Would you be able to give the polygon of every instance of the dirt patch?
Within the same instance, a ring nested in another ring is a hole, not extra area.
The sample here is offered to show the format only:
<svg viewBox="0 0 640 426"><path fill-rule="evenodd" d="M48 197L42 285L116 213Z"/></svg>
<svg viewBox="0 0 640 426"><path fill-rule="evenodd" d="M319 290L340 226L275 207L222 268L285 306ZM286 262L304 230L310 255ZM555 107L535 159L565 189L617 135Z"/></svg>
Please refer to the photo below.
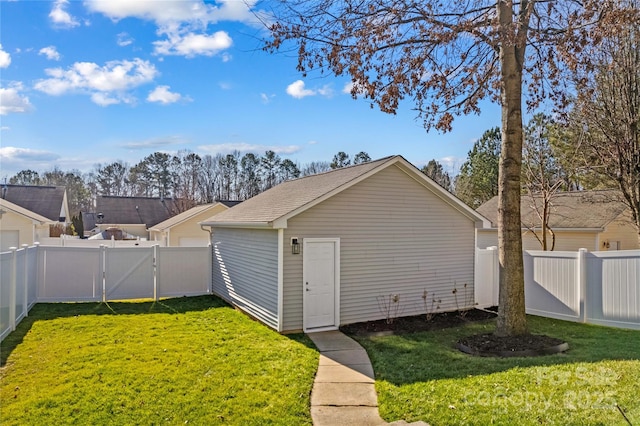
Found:
<svg viewBox="0 0 640 426"><path fill-rule="evenodd" d="M496 318L496 313L488 310L476 309L472 309L465 311L445 312L434 314L427 319L426 315L419 315L396 318L389 322L384 319L375 321L362 322L341 326L341 330L347 334L364 336L378 333L399 334L410 333L440 329L459 326L466 323L491 319Z"/></svg>

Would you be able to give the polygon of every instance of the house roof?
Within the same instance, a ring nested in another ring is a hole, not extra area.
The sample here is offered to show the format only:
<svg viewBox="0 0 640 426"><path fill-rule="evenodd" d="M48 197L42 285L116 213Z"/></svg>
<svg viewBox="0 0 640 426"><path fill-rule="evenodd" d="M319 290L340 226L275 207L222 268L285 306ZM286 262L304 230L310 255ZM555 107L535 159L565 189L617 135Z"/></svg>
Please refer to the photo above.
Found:
<svg viewBox="0 0 640 426"><path fill-rule="evenodd" d="M61 214L61 210L65 201L65 196L66 190L64 186L47 186L19 185L3 184L0 190L1 198L21 207L45 217L50 221L59 221Z"/></svg>
<svg viewBox="0 0 640 426"><path fill-rule="evenodd" d="M44 224L52 222L57 222L57 220L52 220L18 205L4 199L0 199L0 215L6 211L11 211L32 221L40 224Z"/></svg>
<svg viewBox="0 0 640 426"><path fill-rule="evenodd" d="M176 215L179 211L173 199L169 198L128 197L106 196L98 196L96 203L96 213L104 215L101 221L102 224L124 225L137 224L143 224L150 228Z"/></svg>
<svg viewBox="0 0 640 426"><path fill-rule="evenodd" d="M196 216L203 213L219 204L225 205L227 207L231 207L240 203L240 201L219 201L215 203L199 205L157 224L149 229L156 231L163 231L179 224L183 223Z"/></svg>
<svg viewBox="0 0 640 426"><path fill-rule="evenodd" d="M219 203L224 205L230 208L244 201L240 200L223 200L215 199L216 203Z"/></svg>
<svg viewBox="0 0 640 426"><path fill-rule="evenodd" d="M221 213L202 223L204 226L257 227L285 228L287 219L298 214L370 176L395 164L411 177L421 183L442 199L475 222L482 223L488 227L488 221L461 201L430 179L407 161L402 156L396 155L357 165L336 169L331 171L284 182Z"/></svg>
<svg viewBox="0 0 640 426"><path fill-rule="evenodd" d="M602 229L622 214L627 208L618 191L612 190L600 190L596 191L585 191L563 192L555 194L551 201L551 209L549 217L549 227L559 229ZM538 196L522 195L521 200L521 212L523 227L528 228L540 227L540 221L534 206L542 207L542 199ZM477 211L489 219L492 223L492 227L497 227L498 215L498 197L496 196L479 207Z"/></svg>

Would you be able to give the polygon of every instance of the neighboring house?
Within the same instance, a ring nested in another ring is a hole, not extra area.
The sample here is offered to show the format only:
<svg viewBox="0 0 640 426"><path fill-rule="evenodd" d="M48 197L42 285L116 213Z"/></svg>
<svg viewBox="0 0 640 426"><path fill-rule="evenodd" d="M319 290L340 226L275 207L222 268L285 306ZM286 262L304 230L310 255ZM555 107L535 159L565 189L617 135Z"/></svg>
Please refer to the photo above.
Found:
<svg viewBox="0 0 640 426"><path fill-rule="evenodd" d="M576 251L582 247L592 251L639 249L637 229L632 224L628 206L621 200L618 192L613 190L579 191L558 193L552 198L549 219L549 226L555 235L555 251ZM540 250L543 248L534 234L534 232L540 237L541 222L534 207L534 200L528 195L523 195L521 201L523 250ZM497 229L498 199L494 197L476 210L492 222L491 229L477 229L477 248L484 248L498 245ZM552 237L548 233L548 249L551 249ZM541 206L541 200L535 197L536 205Z"/></svg>
<svg viewBox="0 0 640 426"><path fill-rule="evenodd" d="M31 245L35 242L39 242L41 238L49 237L50 224L58 223L47 218L8 201L4 199L0 199L0 251L6 251L11 247L15 247L19 248L24 244Z"/></svg>
<svg viewBox="0 0 640 426"><path fill-rule="evenodd" d="M91 229L93 234L101 233L109 228L116 228L127 234L144 239L149 239L148 229L178 214L180 210L176 202L172 198L99 196L96 200L95 227Z"/></svg>
<svg viewBox="0 0 640 426"><path fill-rule="evenodd" d="M71 222L65 186L41 186L1 184L1 198L42 216L53 222Z"/></svg>
<svg viewBox="0 0 640 426"><path fill-rule="evenodd" d="M276 330L283 332L336 329L341 324L419 314L439 309L443 311L456 309L456 296L459 307L473 305L474 249L475 227L490 225L487 220L437 184L399 155L285 182L207 220L201 225L211 228L213 251L213 292ZM463 289L472 300L463 301ZM431 304L432 297L438 300L437 307Z"/></svg>
<svg viewBox="0 0 640 426"><path fill-rule="evenodd" d="M201 205L197 206L157 224L149 229L151 241L161 241L163 246L207 246L210 242L210 234L200 226L200 222L205 220L240 203L240 201L224 201L220 200L214 203Z"/></svg>

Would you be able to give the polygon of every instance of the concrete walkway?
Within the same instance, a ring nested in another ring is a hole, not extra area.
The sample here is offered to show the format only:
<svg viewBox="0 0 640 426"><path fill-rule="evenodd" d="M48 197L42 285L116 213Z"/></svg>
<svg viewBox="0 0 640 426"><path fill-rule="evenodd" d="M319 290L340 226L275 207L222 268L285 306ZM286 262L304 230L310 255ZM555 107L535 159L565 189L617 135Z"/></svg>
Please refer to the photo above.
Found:
<svg viewBox="0 0 640 426"><path fill-rule="evenodd" d="M320 351L319 365L311 394L311 415L314 426L331 426L346 425L371 426L388 424L379 416L373 369L366 351L354 340L338 331L330 331L307 334ZM390 423L394 425L405 425L410 424L403 421ZM428 425L423 422L415 422L410 425Z"/></svg>

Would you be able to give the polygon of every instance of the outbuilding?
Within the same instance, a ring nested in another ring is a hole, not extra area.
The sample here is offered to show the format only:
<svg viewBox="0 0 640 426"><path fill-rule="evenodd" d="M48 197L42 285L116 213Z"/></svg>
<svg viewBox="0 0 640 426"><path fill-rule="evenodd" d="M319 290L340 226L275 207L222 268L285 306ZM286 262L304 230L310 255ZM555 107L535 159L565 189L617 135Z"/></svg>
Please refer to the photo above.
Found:
<svg viewBox="0 0 640 426"><path fill-rule="evenodd" d="M426 176L401 156L393 156L378 160L284 182L203 222L202 226L210 228L213 253L212 291L264 323L281 332L330 330L349 323L451 310L473 305L475 227L490 226L486 219Z"/></svg>

